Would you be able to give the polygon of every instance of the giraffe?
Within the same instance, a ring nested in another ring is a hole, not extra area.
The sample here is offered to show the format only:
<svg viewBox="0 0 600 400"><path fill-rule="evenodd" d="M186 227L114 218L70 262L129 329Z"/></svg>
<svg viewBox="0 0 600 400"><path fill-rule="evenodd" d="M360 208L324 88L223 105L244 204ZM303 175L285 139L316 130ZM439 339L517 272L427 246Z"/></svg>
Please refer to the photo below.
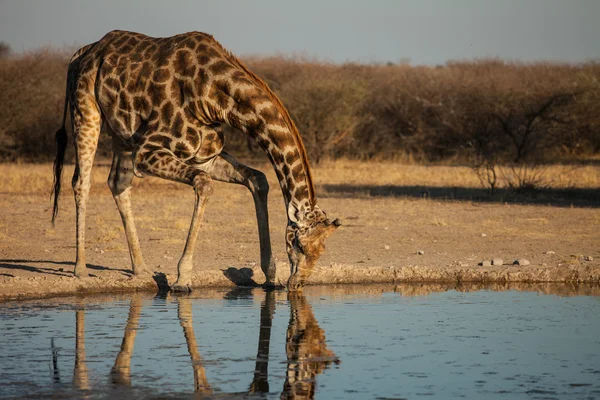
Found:
<svg viewBox="0 0 600 400"><path fill-rule="evenodd" d="M130 192L133 177L154 176L190 185L195 190L195 203L191 223L183 253L178 263L178 279L170 288L176 291L191 291L194 248L207 202L213 190L213 180L244 185L250 190L254 200L259 234L261 268L266 278L266 285L272 285L275 277L275 266L270 243L267 201L269 186L264 174L241 163L223 150L223 123L237 128L253 139L266 153L273 166L282 191L288 220L285 237L291 273L287 285L289 290L301 290L324 249L324 241L341 223L338 219L332 220L318 206L309 163L301 137L289 114L279 99L266 84L208 33L192 32L164 38L155 38L128 31L111 31L98 41L80 48L71 58L68 69L63 123L56 135L57 153L54 165L54 194L53 223L58 211L62 168L67 144L66 119L69 110L75 143L76 165L72 182L76 207L76 262L74 273L78 278L87 276L85 260L85 220L92 165L102 125L112 137L114 154L108 184L122 219L129 249L133 273L139 275L150 273L143 258L131 208Z"/></svg>
<svg viewBox="0 0 600 400"><path fill-rule="evenodd" d="M272 289L265 292L265 298L261 305L260 320L260 327L256 360L254 372L254 377L248 391L250 393L269 393L270 389L268 381L269 374L268 369L272 325L276 304L275 293Z"/></svg>
<svg viewBox="0 0 600 400"><path fill-rule="evenodd" d="M202 358L199 352L193 326L192 303L190 297L177 297L178 315L181 327L183 328L184 334L194 373L194 390L196 393L211 394L213 391L208 381L204 367Z"/></svg>
<svg viewBox="0 0 600 400"><path fill-rule="evenodd" d="M78 389L85 390L90 389L88 369L86 361L85 342L84 338L85 334L85 309L78 309L76 312L76 346L73 376L73 386Z"/></svg>
<svg viewBox="0 0 600 400"><path fill-rule="evenodd" d="M329 367L331 363L340 364L340 359L327 347L324 329L320 328L309 303L301 293L295 292L288 292L288 300L290 307L290 318L286 336L287 374L280 399L314 399L316 386L316 377Z"/></svg>
<svg viewBox="0 0 600 400"><path fill-rule="evenodd" d="M140 293L134 293L131 299L129 309L129 313L123 338L120 350L111 369L111 380L116 385L127 386L131 386L131 358L133 353L134 345L139 323L142 307L142 298Z"/></svg>
<svg viewBox="0 0 600 400"><path fill-rule="evenodd" d="M289 292L287 298L290 309L290 318L286 334L285 349L287 358L286 377L280 399L311 399L315 396L317 376L332 364L340 364L339 358L327 347L325 333L315 318L309 302L300 292ZM258 345L253 378L247 390L230 394L234 396L263 393L270 393L269 376L269 358L273 319L277 305L276 290L266 290L260 309L260 329L258 337ZM192 296L187 293L179 293L172 297L162 298L177 302L177 317L182 328L193 371L194 392L203 395L213 395L214 391L209 382L194 330ZM144 301L142 293L133 293L129 305L129 311L120 348L110 372L110 382L115 386L123 388L131 387L131 362ZM91 385L86 361L85 342L85 308L76 309L76 329L75 356L72 386L79 390L90 390L95 388ZM60 384L60 376L58 370L58 352L53 352L54 380ZM247 289L237 293L249 294ZM234 289L229 296L240 289Z"/></svg>
<svg viewBox="0 0 600 400"><path fill-rule="evenodd" d="M120 350L116 358L110 373L111 382L116 386L125 387L131 386L131 362L143 303L142 294L134 293L131 298L128 316ZM193 328L191 297L177 297L177 304L178 318L183 329L187 347L192 363L194 374L194 392L211 395L212 389L208 383L200 355L198 351ZM90 390L90 385L85 350L85 309L77 309L76 314L76 345L73 379L73 386L80 390ZM54 356L54 376L58 375L56 356Z"/></svg>

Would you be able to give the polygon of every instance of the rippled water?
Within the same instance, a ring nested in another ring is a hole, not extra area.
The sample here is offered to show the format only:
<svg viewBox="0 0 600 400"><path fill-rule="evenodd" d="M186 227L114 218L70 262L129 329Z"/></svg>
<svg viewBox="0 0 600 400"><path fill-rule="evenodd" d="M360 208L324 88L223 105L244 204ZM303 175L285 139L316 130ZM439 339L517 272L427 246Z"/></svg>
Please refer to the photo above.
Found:
<svg viewBox="0 0 600 400"><path fill-rule="evenodd" d="M600 398L600 299L595 290L579 291L572 288L545 286L544 290L564 295L543 294L527 289L502 291L453 289L442 286L364 286L307 287L303 296L260 290L197 290L189 296L138 294L77 297L0 304L0 397L103 398L135 398L193 397L196 391L211 397L257 396L262 398L391 399L427 397L440 398L526 398Z"/></svg>

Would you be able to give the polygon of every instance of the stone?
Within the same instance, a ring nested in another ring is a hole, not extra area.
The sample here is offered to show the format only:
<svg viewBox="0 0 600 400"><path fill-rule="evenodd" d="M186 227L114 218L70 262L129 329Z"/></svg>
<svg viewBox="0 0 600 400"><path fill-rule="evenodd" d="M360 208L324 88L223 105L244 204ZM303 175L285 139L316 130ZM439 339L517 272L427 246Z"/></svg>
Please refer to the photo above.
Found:
<svg viewBox="0 0 600 400"><path fill-rule="evenodd" d="M550 251L546 251L542 254L552 255L555 254L555 251L549 250Z"/></svg>
<svg viewBox="0 0 600 400"><path fill-rule="evenodd" d="M419 255L424 255L424 251L422 250L420 250L416 253Z"/></svg>
<svg viewBox="0 0 600 400"><path fill-rule="evenodd" d="M583 257L584 261L592 261L594 260L592 256L585 256Z"/></svg>
<svg viewBox="0 0 600 400"><path fill-rule="evenodd" d="M486 237L487 235L485 233L481 233L481 237Z"/></svg>
<svg viewBox="0 0 600 400"><path fill-rule="evenodd" d="M491 264L494 265L503 265L503 259L499 258L494 258L493 260L492 258Z"/></svg>
<svg viewBox="0 0 600 400"><path fill-rule="evenodd" d="M384 249L386 250L390 250L390 246L388 245L384 245Z"/></svg>
<svg viewBox="0 0 600 400"><path fill-rule="evenodd" d="M530 265L530 262L526 259L518 259L513 262L513 265L517 265L522 266Z"/></svg>
<svg viewBox="0 0 600 400"><path fill-rule="evenodd" d="M488 267L492 265L490 261L489 260L485 260L481 262L480 265L484 267Z"/></svg>

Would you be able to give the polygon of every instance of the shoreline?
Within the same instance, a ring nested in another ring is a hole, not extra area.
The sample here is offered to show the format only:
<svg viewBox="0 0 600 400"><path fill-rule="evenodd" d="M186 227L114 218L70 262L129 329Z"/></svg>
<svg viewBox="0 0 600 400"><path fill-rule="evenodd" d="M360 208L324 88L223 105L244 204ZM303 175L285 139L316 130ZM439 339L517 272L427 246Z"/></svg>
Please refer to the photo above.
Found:
<svg viewBox="0 0 600 400"><path fill-rule="evenodd" d="M485 267L448 267L442 268L413 266L401 267L362 267L333 264L327 267L317 267L306 284L315 285L388 284L392 285L411 284L442 284L454 286L467 285L485 286L490 285L509 286L515 284L535 285L539 284L600 286L600 267L580 265L568 266L507 266ZM78 295L143 291L166 291L169 283L175 282L176 274L166 274L156 271L153 276L135 277L117 270L107 270L82 279L67 275L59 276L44 276L24 278L18 277L2 278L0 289L0 303L18 300L29 300ZM237 268L232 267L222 270L201 270L194 273L193 282L194 293L204 288L216 288L257 287L265 282L259 267L251 267ZM282 263L278 268L276 279L276 285L285 285L289 273Z"/></svg>

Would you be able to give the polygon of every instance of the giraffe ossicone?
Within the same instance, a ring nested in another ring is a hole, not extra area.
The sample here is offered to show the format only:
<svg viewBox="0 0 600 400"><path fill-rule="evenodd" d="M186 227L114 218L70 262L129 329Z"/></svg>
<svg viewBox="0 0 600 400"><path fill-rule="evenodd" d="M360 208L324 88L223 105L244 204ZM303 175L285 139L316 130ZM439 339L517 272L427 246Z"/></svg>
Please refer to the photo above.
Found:
<svg viewBox="0 0 600 400"><path fill-rule="evenodd" d="M192 220L184 251L178 265L178 281L171 287L175 290L191 290L193 255L200 226L214 180L245 185L254 198L258 227L262 270L269 285L275 280L275 265L272 255L269 230L267 200L269 187L265 174L244 165L223 150L222 124L229 124L253 138L266 153L273 166L282 191L288 218L286 246L291 266L288 290L301 289L324 250L324 240L340 225L339 220L331 221L318 207L307 154L297 128L280 100L265 83L210 35L197 31L165 38L155 38L132 32L112 31L98 41L82 47L71 58L68 69L63 125L57 133L57 155L54 167L54 202L53 221L57 214L63 162L67 144L66 119L70 110L77 159L72 182L76 206L77 252L75 274L80 277L87 276L85 260L85 220L92 165L102 124L113 138L113 160L108 182L124 225L134 274L139 275L149 271L144 262L131 208L130 194L133 177L149 175L188 184L195 189L196 198Z"/></svg>

